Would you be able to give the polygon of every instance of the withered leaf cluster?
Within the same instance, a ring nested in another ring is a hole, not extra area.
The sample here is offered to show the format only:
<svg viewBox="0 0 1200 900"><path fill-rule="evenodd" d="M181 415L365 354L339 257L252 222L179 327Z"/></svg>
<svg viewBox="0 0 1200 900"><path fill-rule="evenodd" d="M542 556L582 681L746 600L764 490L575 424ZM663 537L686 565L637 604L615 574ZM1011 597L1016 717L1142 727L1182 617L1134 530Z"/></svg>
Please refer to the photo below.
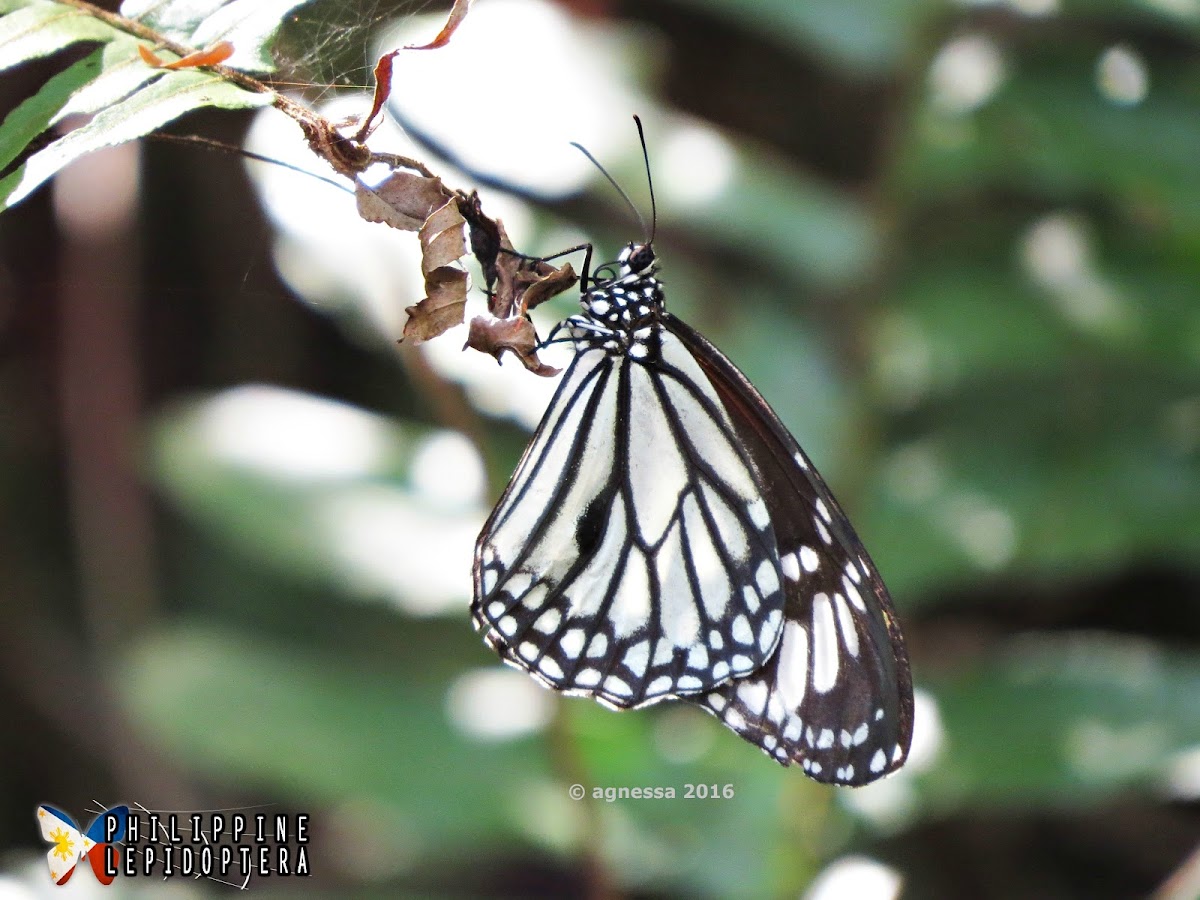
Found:
<svg viewBox="0 0 1200 900"><path fill-rule="evenodd" d="M418 232L427 297L409 308L402 339L418 343L432 339L464 321L468 274L456 264L468 250L463 226L470 235L471 251L481 266L489 295L488 314L472 318L465 346L500 358L505 351L512 351L531 372L549 377L559 370L540 361L536 352L538 337L527 313L535 307L575 284L578 279L569 263L561 268L516 252L501 223L483 214L477 194L450 190L438 178L398 170L374 188L357 182L358 210L363 218L402 230Z"/></svg>

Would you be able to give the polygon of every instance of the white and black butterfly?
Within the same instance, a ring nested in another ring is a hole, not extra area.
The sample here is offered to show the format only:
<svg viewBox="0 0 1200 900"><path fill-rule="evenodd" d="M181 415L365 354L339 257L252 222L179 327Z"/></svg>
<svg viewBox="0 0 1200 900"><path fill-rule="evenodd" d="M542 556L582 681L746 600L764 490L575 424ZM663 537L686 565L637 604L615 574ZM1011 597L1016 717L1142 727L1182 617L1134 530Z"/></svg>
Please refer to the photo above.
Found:
<svg viewBox="0 0 1200 900"><path fill-rule="evenodd" d="M784 765L795 763L817 781L861 786L902 766L911 740L913 700L906 650L885 586L845 515L797 443L761 395L725 356L697 332L666 311L655 255L649 240L628 245L605 277L588 279L585 261L581 312L562 323L577 351L517 469L480 535L475 550L473 620L504 660L564 694L590 696L613 708L636 708L672 698L694 701Z"/></svg>

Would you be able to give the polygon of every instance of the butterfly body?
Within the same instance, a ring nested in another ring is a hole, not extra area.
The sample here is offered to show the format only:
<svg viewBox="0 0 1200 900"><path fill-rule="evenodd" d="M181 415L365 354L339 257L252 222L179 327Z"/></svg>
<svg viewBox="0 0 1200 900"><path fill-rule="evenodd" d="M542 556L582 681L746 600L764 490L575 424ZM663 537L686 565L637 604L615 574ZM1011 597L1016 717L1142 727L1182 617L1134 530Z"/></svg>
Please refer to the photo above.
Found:
<svg viewBox="0 0 1200 900"><path fill-rule="evenodd" d="M608 279L595 279L581 297L582 312L562 324L577 351L541 424L476 544L474 622L501 657L560 692L593 697L614 708L640 707L670 698L694 701L783 764L796 763L818 781L864 784L902 764L911 731L911 689L904 649L886 591L844 515L796 443L749 381L703 337L667 311L653 251L649 244L629 244Z"/></svg>

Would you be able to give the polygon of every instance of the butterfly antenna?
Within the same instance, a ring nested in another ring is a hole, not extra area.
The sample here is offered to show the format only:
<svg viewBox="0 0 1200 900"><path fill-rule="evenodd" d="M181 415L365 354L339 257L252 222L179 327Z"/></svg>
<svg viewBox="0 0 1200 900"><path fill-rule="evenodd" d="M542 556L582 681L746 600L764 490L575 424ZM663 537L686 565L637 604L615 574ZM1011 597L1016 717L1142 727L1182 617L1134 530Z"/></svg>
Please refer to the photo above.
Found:
<svg viewBox="0 0 1200 900"><path fill-rule="evenodd" d="M630 209L641 226L643 233L646 233L646 222L630 198L610 174L593 155L587 149L577 142L571 142L571 145L585 155L588 159L603 175L614 188Z"/></svg>
<svg viewBox="0 0 1200 900"><path fill-rule="evenodd" d="M652 218L650 232L647 244L652 244L656 233L657 217L656 204L646 141L642 121L636 113L633 117L637 127L644 160L651 203Z"/></svg>

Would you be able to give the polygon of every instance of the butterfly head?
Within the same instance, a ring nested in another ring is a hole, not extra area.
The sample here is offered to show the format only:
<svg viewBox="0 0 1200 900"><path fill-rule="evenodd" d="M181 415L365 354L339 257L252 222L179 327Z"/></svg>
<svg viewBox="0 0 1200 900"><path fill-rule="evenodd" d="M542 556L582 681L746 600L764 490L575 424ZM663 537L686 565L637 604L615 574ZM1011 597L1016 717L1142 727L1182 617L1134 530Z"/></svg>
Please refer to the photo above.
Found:
<svg viewBox="0 0 1200 900"><path fill-rule="evenodd" d="M653 274L656 268L656 256L651 243L630 243L620 252L617 262L619 270L618 279L630 276L648 276Z"/></svg>

